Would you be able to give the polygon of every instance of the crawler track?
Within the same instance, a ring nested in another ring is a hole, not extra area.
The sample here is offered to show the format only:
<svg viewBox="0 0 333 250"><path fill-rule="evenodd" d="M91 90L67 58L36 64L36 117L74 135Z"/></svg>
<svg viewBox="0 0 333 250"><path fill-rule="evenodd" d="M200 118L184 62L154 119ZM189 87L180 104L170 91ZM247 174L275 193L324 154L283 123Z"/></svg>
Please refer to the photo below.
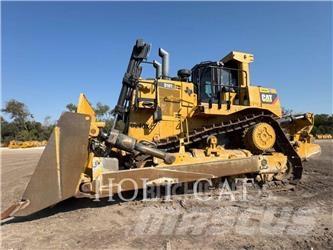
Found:
<svg viewBox="0 0 333 250"><path fill-rule="evenodd" d="M291 175L290 179L294 181L301 179L302 173L302 162L300 158L283 131L278 122L273 114L263 111L252 110L254 111L239 116L239 118L203 127L199 129L195 129L189 133L188 138L189 139L185 146L188 146L200 142L204 142L208 137L212 135L217 136L234 132L241 132L245 129L250 127L260 122L265 122L270 124L274 129L276 133L277 137L276 142L274 146L275 151L280 152L286 155L290 164L292 168ZM177 136L170 137L164 138L157 142L157 147L166 151L171 151L176 150L179 146L179 137Z"/></svg>

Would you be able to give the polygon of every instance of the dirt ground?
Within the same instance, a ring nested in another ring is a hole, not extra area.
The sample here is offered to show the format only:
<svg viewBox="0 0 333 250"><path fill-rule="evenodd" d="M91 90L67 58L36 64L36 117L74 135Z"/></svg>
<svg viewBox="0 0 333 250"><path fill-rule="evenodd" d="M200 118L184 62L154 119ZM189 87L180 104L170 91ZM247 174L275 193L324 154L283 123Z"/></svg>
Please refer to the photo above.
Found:
<svg viewBox="0 0 333 250"><path fill-rule="evenodd" d="M332 203L333 189L332 163L333 141L319 141L322 148L322 154L306 162L303 178L295 190L267 192L256 190L249 191L246 198L237 192L220 194L222 189L213 190L199 200L193 194L173 196L170 200L161 199L157 200L138 200L127 202L92 201L85 199L70 199L27 218L14 220L1 224L1 239L2 249L62 249L66 248L105 249L112 249L116 248L125 249L143 248L166 249L204 248L209 249L272 249L290 248L301 249L333 249ZM43 149L34 149L14 150L2 149L1 178L1 209L8 207L12 202L20 198L31 175L41 153Z"/></svg>

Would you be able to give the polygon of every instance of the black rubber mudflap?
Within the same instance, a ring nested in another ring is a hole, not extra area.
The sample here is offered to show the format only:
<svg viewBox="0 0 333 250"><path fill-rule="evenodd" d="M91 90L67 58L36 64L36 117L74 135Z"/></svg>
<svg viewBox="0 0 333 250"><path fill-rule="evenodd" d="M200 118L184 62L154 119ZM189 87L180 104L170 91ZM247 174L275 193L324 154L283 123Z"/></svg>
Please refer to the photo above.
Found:
<svg viewBox="0 0 333 250"><path fill-rule="evenodd" d="M88 145L90 122L90 117L86 115L68 112L65 112L60 118L57 125L54 130L42 155L27 187L23 195L22 200L27 202L28 205L22 208L13 215L16 216L25 216L43 209L59 202L73 196L76 192L79 184L81 174L84 170L88 155Z"/></svg>

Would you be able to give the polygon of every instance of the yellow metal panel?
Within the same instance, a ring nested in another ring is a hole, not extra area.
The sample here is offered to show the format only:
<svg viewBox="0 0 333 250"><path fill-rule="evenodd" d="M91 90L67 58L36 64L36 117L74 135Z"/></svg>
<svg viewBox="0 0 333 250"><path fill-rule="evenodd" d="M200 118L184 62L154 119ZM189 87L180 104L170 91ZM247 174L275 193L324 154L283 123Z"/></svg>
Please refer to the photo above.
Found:
<svg viewBox="0 0 333 250"><path fill-rule="evenodd" d="M96 137L99 133L99 128L106 126L104 122L97 122L96 119L96 115L91 105L85 95L81 93L79 97L79 99L77 107L77 113L89 115L91 119L90 126L90 136Z"/></svg>
<svg viewBox="0 0 333 250"><path fill-rule="evenodd" d="M253 54L242 52L235 51L231 51L228 55L223 58L222 60L224 63L231 60L235 60L244 63L250 63L254 61L254 57Z"/></svg>

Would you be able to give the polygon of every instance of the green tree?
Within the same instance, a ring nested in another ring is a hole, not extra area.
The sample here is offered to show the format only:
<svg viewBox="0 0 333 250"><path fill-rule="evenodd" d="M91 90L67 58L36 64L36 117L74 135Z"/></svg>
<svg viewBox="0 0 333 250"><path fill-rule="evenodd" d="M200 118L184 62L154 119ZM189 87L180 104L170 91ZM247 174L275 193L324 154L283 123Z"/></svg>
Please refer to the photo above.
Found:
<svg viewBox="0 0 333 250"><path fill-rule="evenodd" d="M70 103L66 105L67 110L71 112L76 112L77 110L77 106L74 104L72 103Z"/></svg>
<svg viewBox="0 0 333 250"><path fill-rule="evenodd" d="M1 116L1 142L6 144L12 140L26 141L31 140L47 140L51 133L54 126L50 121L50 117L45 120L48 122L43 125L41 123L34 120L32 115L29 111L27 106L23 103L13 99L8 101L2 111L10 116L11 121L7 121Z"/></svg>
<svg viewBox="0 0 333 250"><path fill-rule="evenodd" d="M15 139L15 135L19 132L19 129L17 125L12 122L10 122L6 121L2 116L1 119L1 142L6 144L10 141Z"/></svg>
<svg viewBox="0 0 333 250"><path fill-rule="evenodd" d="M315 115L314 123L314 127L312 131L313 134L332 134L333 136L333 115L323 114L317 114L319 115Z"/></svg>
<svg viewBox="0 0 333 250"><path fill-rule="evenodd" d="M98 102L94 108L94 110L96 114L97 119L102 120L108 119L109 117L110 111L110 107L107 105L101 104L103 103Z"/></svg>
<svg viewBox="0 0 333 250"><path fill-rule="evenodd" d="M98 102L94 108L94 112L95 110L97 120L99 120L105 122L105 126L104 129L107 133L108 132L110 131L113 124L112 111L111 111L109 106L107 105L101 104L103 103Z"/></svg>
<svg viewBox="0 0 333 250"><path fill-rule="evenodd" d="M5 103L5 108L2 109L2 111L10 116L10 119L12 119L14 123L22 129L25 128L25 123L28 119L29 118L33 118L32 114L29 111L26 105L22 102L12 99Z"/></svg>

